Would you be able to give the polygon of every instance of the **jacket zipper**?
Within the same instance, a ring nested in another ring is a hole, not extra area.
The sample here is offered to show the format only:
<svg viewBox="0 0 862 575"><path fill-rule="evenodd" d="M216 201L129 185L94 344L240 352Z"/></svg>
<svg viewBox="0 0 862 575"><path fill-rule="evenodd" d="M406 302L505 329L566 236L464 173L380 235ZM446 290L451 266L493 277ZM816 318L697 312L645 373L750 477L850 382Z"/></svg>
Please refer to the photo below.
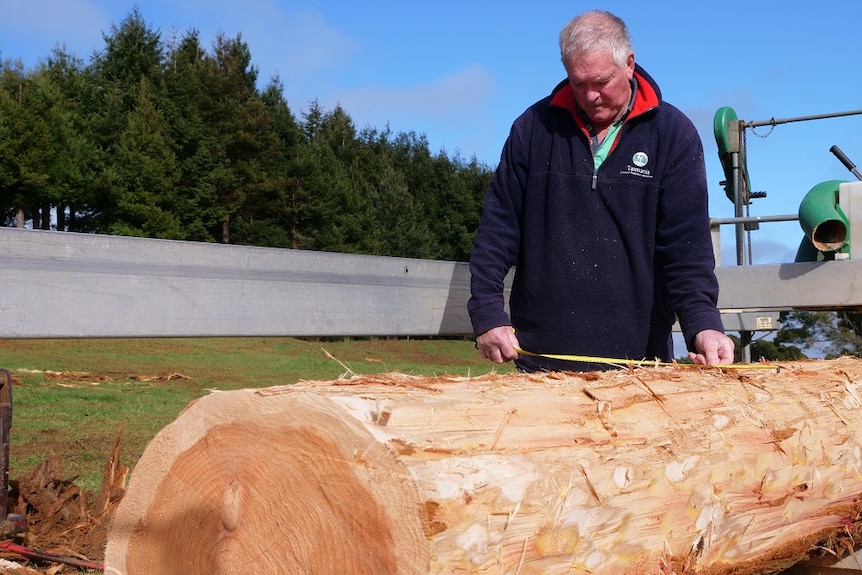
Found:
<svg viewBox="0 0 862 575"><path fill-rule="evenodd" d="M591 127L587 125L586 129L590 142L590 150L593 161L593 169L591 185L591 191L597 191L597 174L598 168L595 167L595 159L596 151L599 147L599 144L597 136L593 131Z"/></svg>

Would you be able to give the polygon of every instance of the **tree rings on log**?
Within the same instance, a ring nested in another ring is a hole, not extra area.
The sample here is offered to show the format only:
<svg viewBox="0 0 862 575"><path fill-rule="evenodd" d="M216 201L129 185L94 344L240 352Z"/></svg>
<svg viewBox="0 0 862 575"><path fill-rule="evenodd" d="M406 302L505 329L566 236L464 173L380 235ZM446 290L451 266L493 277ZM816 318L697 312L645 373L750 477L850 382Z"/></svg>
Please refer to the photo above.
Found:
<svg viewBox="0 0 862 575"><path fill-rule="evenodd" d="M212 394L197 401L154 439L137 466L122 504L135 518L118 512L112 527L109 547L123 546L124 554L106 568L106 573L168 574L364 573L395 574L400 562L427 564L428 549L415 511L420 505L415 489L403 488L409 473L387 447L375 441L363 425L334 411L330 401L308 392L269 395L242 391ZM352 571L343 571L345 565L352 565Z"/></svg>

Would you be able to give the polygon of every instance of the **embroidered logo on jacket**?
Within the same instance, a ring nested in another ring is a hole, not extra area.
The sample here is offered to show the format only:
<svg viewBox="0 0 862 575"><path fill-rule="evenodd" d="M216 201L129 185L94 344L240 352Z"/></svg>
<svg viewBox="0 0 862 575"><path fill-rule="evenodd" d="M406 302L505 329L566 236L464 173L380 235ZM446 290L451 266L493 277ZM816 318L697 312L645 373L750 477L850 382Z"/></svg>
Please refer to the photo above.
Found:
<svg viewBox="0 0 862 575"><path fill-rule="evenodd" d="M651 171L645 167L649 161L648 155L644 152L636 152L632 157L632 165L627 165L625 170L620 173L623 174L629 174L645 178L652 178Z"/></svg>

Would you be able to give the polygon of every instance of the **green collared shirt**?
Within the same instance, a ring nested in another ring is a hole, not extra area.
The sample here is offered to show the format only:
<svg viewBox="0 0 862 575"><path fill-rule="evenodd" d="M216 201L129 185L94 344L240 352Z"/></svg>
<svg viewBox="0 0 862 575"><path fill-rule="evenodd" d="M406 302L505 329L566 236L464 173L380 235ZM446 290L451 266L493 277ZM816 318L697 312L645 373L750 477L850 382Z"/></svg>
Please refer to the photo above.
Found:
<svg viewBox="0 0 862 575"><path fill-rule="evenodd" d="M617 137L619 131L624 121L634 105L637 89L637 83L635 78L632 78L631 83L632 92L628 107L625 113L615 122L610 126L603 140L600 143L595 133L591 131L591 135L594 164L594 170L598 170L607 157L610 150Z"/></svg>

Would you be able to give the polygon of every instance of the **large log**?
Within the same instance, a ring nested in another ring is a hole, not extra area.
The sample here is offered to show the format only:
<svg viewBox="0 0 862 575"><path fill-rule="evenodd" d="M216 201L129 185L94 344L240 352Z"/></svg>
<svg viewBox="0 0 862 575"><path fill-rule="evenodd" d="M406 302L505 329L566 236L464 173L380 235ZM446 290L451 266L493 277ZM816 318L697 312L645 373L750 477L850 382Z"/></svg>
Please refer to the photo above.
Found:
<svg viewBox="0 0 862 575"><path fill-rule="evenodd" d="M137 464L109 532L106 554L107 575L228 574L565 574L741 574L778 572L813 554L840 555L851 551L862 511L862 361L843 359L783 364L782 370L728 370L652 367L597 374L551 373L428 378L394 374L215 393L197 400L155 437Z"/></svg>

